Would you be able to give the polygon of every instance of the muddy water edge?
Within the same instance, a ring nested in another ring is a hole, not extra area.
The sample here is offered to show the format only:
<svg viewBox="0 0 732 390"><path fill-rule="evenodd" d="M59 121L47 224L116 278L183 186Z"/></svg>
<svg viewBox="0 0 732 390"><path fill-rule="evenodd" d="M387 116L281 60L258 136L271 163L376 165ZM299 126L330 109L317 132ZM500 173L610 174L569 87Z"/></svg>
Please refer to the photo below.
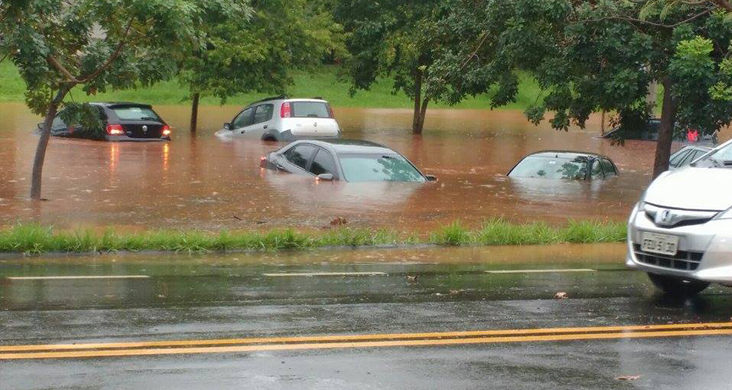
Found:
<svg viewBox="0 0 732 390"><path fill-rule="evenodd" d="M438 176L440 182L421 185L400 183L319 183L311 179L260 170L259 158L282 145L249 140L222 141L212 134L237 114L239 107L203 107L199 120L204 126L194 137L187 132L188 106L155 106L156 111L174 127L172 143L117 143L55 138L50 142L44 173L43 202L36 204L28 200L31 165L38 137L32 132L39 120L21 104L0 103L0 227L23 221L33 221L65 228L114 226L125 231L155 228L238 229L266 229L274 227L323 228L340 216L351 226L385 228L409 231L426 231L459 219L474 227L485 219L501 217L517 222L544 221L560 224L568 218L622 221L649 182L655 144L650 142L630 141L623 146L612 146L608 140L598 139L600 121L593 117L586 130L575 129L558 133L545 123L537 127L527 122L521 111L445 110L430 111L423 136L410 135L410 110L336 109L335 114L344 131L344 138L364 139L388 145L404 154L426 173ZM620 177L601 182L553 182L539 179L515 180L504 177L511 167L527 153L548 149L597 152L613 159L621 171Z"/></svg>

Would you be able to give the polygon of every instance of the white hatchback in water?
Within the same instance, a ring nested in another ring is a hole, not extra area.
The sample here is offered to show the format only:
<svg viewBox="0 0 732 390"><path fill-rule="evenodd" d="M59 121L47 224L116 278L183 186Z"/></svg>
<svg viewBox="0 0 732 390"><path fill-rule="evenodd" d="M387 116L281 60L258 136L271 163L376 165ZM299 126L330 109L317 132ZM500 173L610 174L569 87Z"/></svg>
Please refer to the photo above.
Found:
<svg viewBox="0 0 732 390"><path fill-rule="evenodd" d="M632 211L628 226L628 251L626 264L631 268L646 271L654 284L668 293L690 295L700 292L712 282L732 286L732 140L709 152L689 166L662 174L649 187L641 200Z"/></svg>
<svg viewBox="0 0 732 390"><path fill-rule="evenodd" d="M279 96L252 103L236 115L231 122L224 124L223 129L218 131L216 135L223 138L254 138L269 141L291 141L297 139L332 138L340 138L341 131L330 106L327 101L318 98L310 99L291 99L284 96Z"/></svg>

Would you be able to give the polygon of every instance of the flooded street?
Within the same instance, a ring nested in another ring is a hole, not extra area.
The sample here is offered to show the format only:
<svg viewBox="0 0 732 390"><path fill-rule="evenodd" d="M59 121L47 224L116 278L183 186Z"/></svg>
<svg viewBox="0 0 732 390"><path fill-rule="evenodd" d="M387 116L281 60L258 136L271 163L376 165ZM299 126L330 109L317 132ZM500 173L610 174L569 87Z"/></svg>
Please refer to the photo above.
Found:
<svg viewBox="0 0 732 390"><path fill-rule="evenodd" d="M730 290L716 286L689 300L659 295L643 273L630 271L618 260L624 253L624 244L525 247L385 249L190 255L115 254L87 257L42 257L34 259L0 259L0 389L97 388L132 389L162 388L343 389L484 389L487 382L492 388L573 389L628 389L619 376L638 375L637 388L716 388L727 379L732 328L729 318ZM567 299L554 299L560 290Z"/></svg>
<svg viewBox="0 0 732 390"><path fill-rule="evenodd" d="M599 118L593 118L585 131L556 132L544 123L538 128L527 122L521 111L431 110L423 137L410 135L411 110L335 109L335 114L344 131L344 138L364 139L382 143L403 153L427 174L437 175L440 182L429 184L379 183L317 183L312 179L262 171L259 167L260 157L282 145L249 140L222 141L212 134L224 123L231 120L240 108L232 106L203 108L200 119L203 128L194 138L187 132L188 106L155 106L156 111L174 128L172 143L109 143L85 140L53 138L49 146L44 173L43 197L49 200L37 206L27 200L32 160L38 137L31 132L39 120L21 104L2 103L0 113L0 227L20 221L35 221L62 227L91 227L112 225L126 229L159 228L229 229L289 226L307 228L326 227L336 217L346 218L349 225L424 230L461 219L475 226L485 219L500 217L519 222L538 220L560 222L567 218L623 220L650 180L654 143L630 140L625 146L611 146L610 141L594 138L599 132ZM621 177L601 182L555 182L538 179L506 179L505 174L527 153L550 149L587 151L608 155L619 166Z"/></svg>

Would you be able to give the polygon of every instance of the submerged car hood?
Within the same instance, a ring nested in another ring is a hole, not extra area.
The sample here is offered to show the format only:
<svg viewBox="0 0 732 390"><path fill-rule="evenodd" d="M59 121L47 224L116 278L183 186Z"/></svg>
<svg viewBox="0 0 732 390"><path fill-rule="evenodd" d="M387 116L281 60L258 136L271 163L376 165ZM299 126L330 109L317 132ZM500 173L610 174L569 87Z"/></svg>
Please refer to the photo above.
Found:
<svg viewBox="0 0 732 390"><path fill-rule="evenodd" d="M645 202L663 207L696 210L722 211L732 207L732 168L706 168L686 167L661 176L652 183L646 192Z"/></svg>

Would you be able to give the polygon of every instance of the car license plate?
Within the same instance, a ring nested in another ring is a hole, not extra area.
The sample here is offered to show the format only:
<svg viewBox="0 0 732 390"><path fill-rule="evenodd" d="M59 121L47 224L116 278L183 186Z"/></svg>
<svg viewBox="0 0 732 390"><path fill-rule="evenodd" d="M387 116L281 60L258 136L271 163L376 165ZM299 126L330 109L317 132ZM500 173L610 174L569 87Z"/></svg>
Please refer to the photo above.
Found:
<svg viewBox="0 0 732 390"><path fill-rule="evenodd" d="M652 233L645 232L642 236L642 244L641 249L646 252L671 256L675 256L677 254L678 250L679 237L671 235Z"/></svg>

